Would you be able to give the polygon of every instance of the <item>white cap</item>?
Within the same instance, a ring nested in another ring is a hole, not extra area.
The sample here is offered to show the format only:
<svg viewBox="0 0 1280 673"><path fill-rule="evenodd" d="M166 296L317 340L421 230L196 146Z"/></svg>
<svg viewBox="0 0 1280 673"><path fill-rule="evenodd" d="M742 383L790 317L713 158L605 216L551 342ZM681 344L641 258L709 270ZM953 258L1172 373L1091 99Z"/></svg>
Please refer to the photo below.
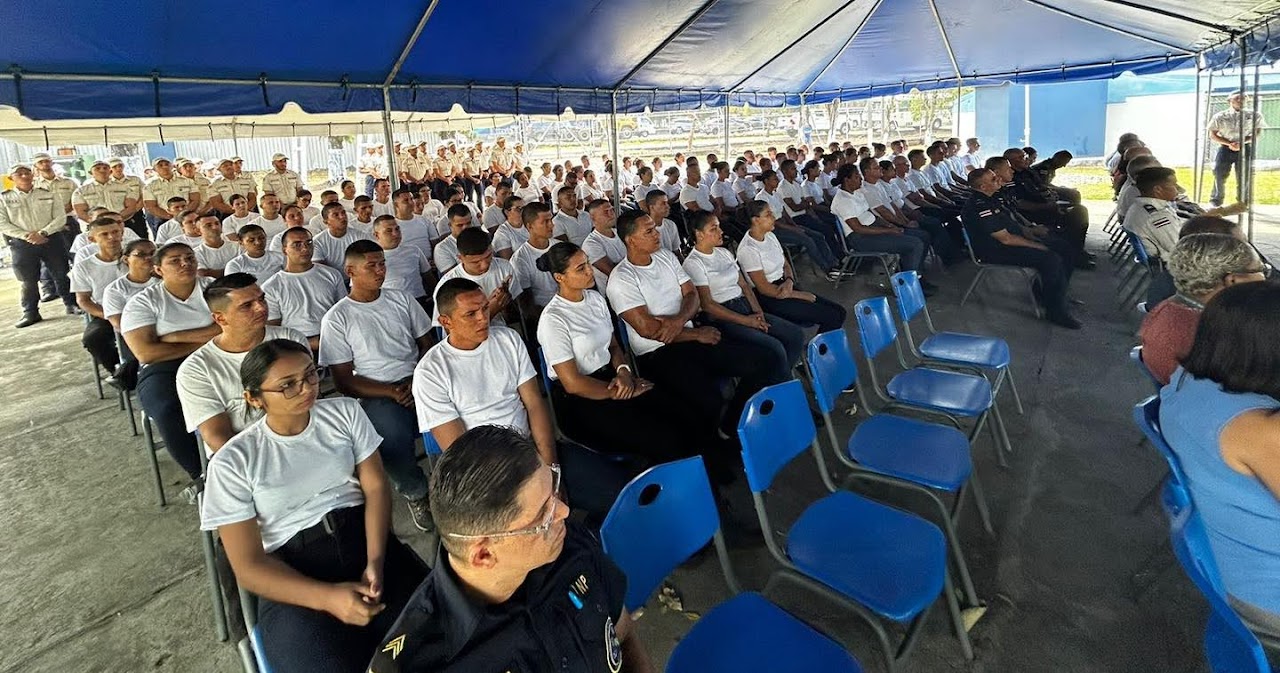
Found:
<svg viewBox="0 0 1280 673"><path fill-rule="evenodd" d="M123 160L117 157L113 157L107 160L108 165L112 167L119 165L119 166L123 166L124 164Z"/></svg>
<svg viewBox="0 0 1280 673"><path fill-rule="evenodd" d="M10 166L8 173L11 175L23 169L30 171L32 170L31 166L25 163L17 163Z"/></svg>
<svg viewBox="0 0 1280 673"><path fill-rule="evenodd" d="M52 156L49 154L44 152L33 154L31 159L32 163L34 163L43 160L52 160Z"/></svg>
<svg viewBox="0 0 1280 673"><path fill-rule="evenodd" d="M272 156L272 162L283 160L288 160L288 156L281 153L277 153Z"/></svg>

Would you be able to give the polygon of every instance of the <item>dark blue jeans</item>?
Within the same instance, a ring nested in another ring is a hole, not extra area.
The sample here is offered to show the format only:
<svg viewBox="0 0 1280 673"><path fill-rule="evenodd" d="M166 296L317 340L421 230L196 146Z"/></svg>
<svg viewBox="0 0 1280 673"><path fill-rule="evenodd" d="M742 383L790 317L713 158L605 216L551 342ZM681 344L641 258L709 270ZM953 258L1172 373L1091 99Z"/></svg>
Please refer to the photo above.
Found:
<svg viewBox="0 0 1280 673"><path fill-rule="evenodd" d="M21 285L20 294L20 303L24 316L38 316L40 296L39 283L42 264L49 270L54 286L54 292L61 297L67 306L75 306L75 299L70 290L68 274L69 268L62 231L49 237L46 243L39 245L34 245L24 240L5 236L6 241L10 248L14 274Z"/></svg>
<svg viewBox="0 0 1280 673"><path fill-rule="evenodd" d="M925 242L918 234L912 235L902 234L862 235L855 232L846 238L848 249L859 252L880 252L900 255L900 270L910 270L921 271L924 257ZM928 234L919 230L907 230L913 232L918 232L927 236Z"/></svg>
<svg viewBox="0 0 1280 673"><path fill-rule="evenodd" d="M158 431L170 456L179 464L193 481L198 479L202 472L197 443L194 434L187 431L183 414L176 387L176 373L183 359L159 362L142 367L139 373L136 391L140 404L150 418L153 425Z"/></svg>
<svg viewBox="0 0 1280 673"><path fill-rule="evenodd" d="M796 246L801 248L821 270L828 271L835 267L837 259L823 237L819 233L804 229L795 229L779 226L774 229L775 235L783 246Z"/></svg>
<svg viewBox="0 0 1280 673"><path fill-rule="evenodd" d="M408 499L415 500L426 497L428 489L427 480L415 457L415 441L420 435L414 410L386 398L366 398L359 401L383 441L380 451L387 475L398 492Z"/></svg>
<svg viewBox="0 0 1280 673"><path fill-rule="evenodd" d="M828 216L830 220L805 214L792 217L796 223L808 231L821 236L831 250L840 250L841 246L838 236L834 216Z"/></svg>
<svg viewBox="0 0 1280 673"><path fill-rule="evenodd" d="M720 330L724 338L756 345L772 354L768 361L758 363L768 374L767 386L793 379L792 371L803 355L805 346L803 328L782 317L766 313L765 317L770 326L768 332L738 324L711 319L707 323ZM722 303L723 307L741 315L752 315L750 305L744 296Z"/></svg>

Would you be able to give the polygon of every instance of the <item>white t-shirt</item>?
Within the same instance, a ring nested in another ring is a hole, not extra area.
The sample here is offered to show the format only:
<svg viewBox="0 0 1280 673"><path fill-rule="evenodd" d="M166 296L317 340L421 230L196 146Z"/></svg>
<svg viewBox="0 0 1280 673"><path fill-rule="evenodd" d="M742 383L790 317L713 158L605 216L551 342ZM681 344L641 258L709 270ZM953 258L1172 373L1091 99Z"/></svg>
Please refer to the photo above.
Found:
<svg viewBox="0 0 1280 673"><path fill-rule="evenodd" d="M680 198L682 194L682 186L681 182L674 183L664 182L658 186L666 195L669 201L674 200L679 200L684 201Z"/></svg>
<svg viewBox="0 0 1280 673"><path fill-rule="evenodd" d="M386 266L386 273L382 289L403 291L414 297L422 297L426 295L422 275L430 271L431 263L427 253L416 244L407 244L402 242L398 247L389 250L383 249Z"/></svg>
<svg viewBox="0 0 1280 673"><path fill-rule="evenodd" d="M493 257L487 272L479 276L472 275L466 272L463 266L459 264L442 276L436 286L436 292L448 280L455 278L462 278L473 281L479 285L487 297L505 282L513 300L519 297L524 290L511 262L501 258ZM432 324L439 325L439 315L438 306L433 308L434 312ZM505 321L499 316L491 318L490 324L505 325Z"/></svg>
<svg viewBox="0 0 1280 673"><path fill-rule="evenodd" d="M179 367L176 376L177 391L181 404L187 432L195 432L200 424L222 413L227 413L233 432L239 432L264 414L244 402L240 368L249 351L238 353L228 352L218 347L212 339L188 356ZM290 328L267 325L263 340L288 339L307 346L306 336Z"/></svg>
<svg viewBox="0 0 1280 673"><path fill-rule="evenodd" d="M254 275L260 286L277 273L284 269L285 259L284 255L279 252L267 250L261 257L254 258L243 252L228 262L223 270L226 275L242 272Z"/></svg>
<svg viewBox="0 0 1280 673"><path fill-rule="evenodd" d="M862 187L857 191L862 194L866 201L869 208L888 207L891 202L890 197L886 191L883 183L862 182Z"/></svg>
<svg viewBox="0 0 1280 673"><path fill-rule="evenodd" d="M843 235L847 236L854 232L847 220L854 219L864 226L872 226L875 221L875 216L871 211L866 199L861 190L850 192L842 188L837 193L831 205L832 212L838 219L842 227Z"/></svg>
<svg viewBox="0 0 1280 673"><path fill-rule="evenodd" d="M652 184L647 185L643 184L637 184L632 192L634 200L638 203L643 202L649 193L656 190L660 191L662 189L659 186Z"/></svg>
<svg viewBox="0 0 1280 673"><path fill-rule="evenodd" d="M495 252L503 250L514 250L529 240L529 233L527 227L522 226L517 228L504 221L493 233L492 246Z"/></svg>
<svg viewBox="0 0 1280 673"><path fill-rule="evenodd" d="M541 192L539 188L531 184L526 187L521 187L517 186L513 188L513 195L522 199L526 203L541 202ZM502 204L495 204L500 207Z"/></svg>
<svg viewBox="0 0 1280 673"><path fill-rule="evenodd" d="M694 186L684 182L681 186L679 194L679 203L687 208L687 204L692 203L696 203L701 210L709 212L715 209L710 199L710 194L707 185L701 184Z"/></svg>
<svg viewBox="0 0 1280 673"><path fill-rule="evenodd" d="M436 245L433 251L433 260L436 268L442 273L451 269L459 263L459 256L457 244L457 240L454 236L450 235L440 240Z"/></svg>
<svg viewBox="0 0 1280 673"><path fill-rule="evenodd" d="M219 248L212 248L203 243L195 247L194 252L196 256L199 269L224 270L228 263L242 252L241 246L232 242L224 241Z"/></svg>
<svg viewBox="0 0 1280 673"><path fill-rule="evenodd" d="M775 190L773 194L768 193L766 190L762 189L755 195L755 200L759 201L763 201L769 204L770 209L775 218L781 219L783 215L784 205L780 196L780 188Z"/></svg>
<svg viewBox="0 0 1280 673"><path fill-rule="evenodd" d="M226 232L238 232L240 228L261 219L259 215L251 212L243 218L239 218L234 213L222 219L223 230ZM279 220L282 226L284 220ZM268 237L273 234L267 234ZM264 226L264 232L266 231Z"/></svg>
<svg viewBox="0 0 1280 673"><path fill-rule="evenodd" d="M718 180L711 186L711 197L722 199L725 207L731 209L739 207L740 201L735 186L735 180L732 178L727 180Z"/></svg>
<svg viewBox="0 0 1280 673"><path fill-rule="evenodd" d="M381 203L375 198L371 201L373 209L372 216L374 219L383 215L394 215L394 204L390 199L385 203Z"/></svg>
<svg viewBox="0 0 1280 673"><path fill-rule="evenodd" d="M573 360L582 374L590 374L609 364L611 357L609 348L613 334L612 320L606 300L595 290L586 290L582 301L572 302L559 295L553 298L541 314L537 330L537 337L547 364L549 378L559 380L553 366Z"/></svg>
<svg viewBox="0 0 1280 673"><path fill-rule="evenodd" d="M813 199L815 203L820 204L825 203L825 192L820 183L822 179L821 174L814 180L805 180L801 184L805 197Z"/></svg>
<svg viewBox="0 0 1280 673"><path fill-rule="evenodd" d="M599 184L594 186L590 185L585 182L579 182L576 191L578 198L586 204L593 200L605 198L605 190L603 186Z"/></svg>
<svg viewBox="0 0 1280 673"><path fill-rule="evenodd" d="M524 242L515 252L510 260L515 270L517 279L522 287L531 291L534 304L538 306L545 306L558 291L558 286L551 273L537 269L537 260L550 249L550 245L544 249L538 249L528 242Z"/></svg>
<svg viewBox="0 0 1280 673"><path fill-rule="evenodd" d="M332 268L315 263L310 270L298 273L281 271L261 285L267 300L270 320L280 320L282 325L298 330L309 337L319 334L321 321L325 313L347 293L342 274Z"/></svg>
<svg viewBox="0 0 1280 673"><path fill-rule="evenodd" d="M491 231L506 221L506 214L499 205L493 205L484 209L481 218L481 226L487 231Z"/></svg>
<svg viewBox="0 0 1280 673"><path fill-rule="evenodd" d="M399 382L411 375L418 355L416 340L430 330L430 319L414 298L402 291L384 289L376 300L369 302L358 302L348 297L341 299L324 316L321 323L318 362L322 367L352 362L356 375L385 383Z"/></svg>
<svg viewBox="0 0 1280 673"><path fill-rule="evenodd" d="M170 293L162 283L157 283L138 293L126 302L121 317L121 333L125 334L139 328L153 324L157 336L208 326L213 322L211 312L203 297L203 289L213 281L209 278L198 278L196 285L187 300L181 300Z"/></svg>
<svg viewBox="0 0 1280 673"><path fill-rule="evenodd" d="M562 211L557 213L553 219L553 238L558 238L562 236L567 236L570 242L581 247L593 227L590 216L583 210L578 210L576 216L571 216Z"/></svg>
<svg viewBox="0 0 1280 673"><path fill-rule="evenodd" d="M770 231L765 234L763 241L759 241L749 234L745 235L740 242L737 251L737 263L747 277L749 283L755 285L751 278L750 273L756 271L762 271L767 281L774 282L785 274L785 251L774 233Z"/></svg>
<svg viewBox="0 0 1280 673"><path fill-rule="evenodd" d="M519 386L537 376L526 347L517 331L501 326L491 325L487 339L475 349L467 351L456 348L446 340L431 348L418 364L413 373L413 392L420 429L424 432L459 418L467 429L483 425L508 426L528 435L529 427L527 412L518 392Z"/></svg>
<svg viewBox="0 0 1280 673"><path fill-rule="evenodd" d="M620 237L614 231L612 236L607 236L594 229L586 236L581 247L587 256L589 263L593 264L603 258L607 258L614 265L626 258L626 248Z"/></svg>
<svg viewBox="0 0 1280 673"><path fill-rule="evenodd" d="M416 215L409 220L396 220L401 230L402 243L412 243L416 244L425 251L431 250L431 240L438 237L436 227L428 223L425 217ZM444 220L443 233L447 235L449 231L448 222Z"/></svg>
<svg viewBox="0 0 1280 673"><path fill-rule="evenodd" d="M277 217L269 220L260 215L250 221L252 223L258 225L264 230L265 237L269 240L283 233L288 227L283 217L277 214Z"/></svg>
<svg viewBox="0 0 1280 673"><path fill-rule="evenodd" d="M653 254L649 265L637 266L626 258L613 270L607 290L609 303L618 315L637 307L645 306L654 317L672 317L679 312L683 299L681 286L690 279L681 266L677 257L666 250L658 250ZM628 323L626 327L631 346L636 355L643 355L662 347L664 343L640 336Z"/></svg>
<svg viewBox="0 0 1280 673"><path fill-rule="evenodd" d="M775 191L775 195L782 204L788 214L794 217L805 214L805 210L795 210L786 204L786 198L798 204L802 204L806 194L802 186L798 181L793 182L782 179Z"/></svg>
<svg viewBox="0 0 1280 673"><path fill-rule="evenodd" d="M347 230L341 238L334 237L327 229L314 236L313 261L321 262L341 272L345 267L345 258L347 247L358 240L370 240L367 235L353 227L348 226Z"/></svg>
<svg viewBox="0 0 1280 673"><path fill-rule="evenodd" d="M265 552L273 552L299 532L317 524L328 512L363 504L364 496L355 473L356 468L379 448L383 439L377 432L357 400L345 398L318 399L311 411L308 427L296 436L281 436L271 430L264 419L259 420L231 439L213 456L208 466L201 517L201 530L215 530L218 526L257 519Z"/></svg>
<svg viewBox="0 0 1280 673"><path fill-rule="evenodd" d="M898 199L895 201L903 210L916 210L920 207L905 197L917 191L916 187L909 182L905 177L895 177L889 183L893 188L897 194Z"/></svg>
<svg viewBox="0 0 1280 673"><path fill-rule="evenodd" d="M681 249L682 245L681 233L678 227L672 220L664 218L657 228L660 236L660 243L663 248L674 253L679 253Z"/></svg>
<svg viewBox="0 0 1280 673"><path fill-rule="evenodd" d="M738 282L740 275L739 267L732 252L722 247L716 247L709 256L693 248L683 264L683 269L696 287L709 287L712 300L718 303L723 303L744 295Z"/></svg>
<svg viewBox="0 0 1280 673"><path fill-rule="evenodd" d="M156 231L155 241L157 246L161 246L169 242L173 239L183 234L183 230L180 222L175 219L171 219L159 225Z"/></svg>
<svg viewBox="0 0 1280 673"><path fill-rule="evenodd" d="M915 191L919 191L927 195L936 197L936 193L933 188L934 182L920 170L912 169L907 176L910 183L915 187Z"/></svg>
<svg viewBox="0 0 1280 673"><path fill-rule="evenodd" d="M88 292L95 303L101 304L103 300L103 294L107 286L126 273L127 269L118 261L103 261L96 254L76 262L69 275L70 289L72 293Z"/></svg>
<svg viewBox="0 0 1280 673"><path fill-rule="evenodd" d="M123 274L104 289L101 301L104 316L122 315L125 306L132 297L161 280L153 276L143 283L135 283Z"/></svg>

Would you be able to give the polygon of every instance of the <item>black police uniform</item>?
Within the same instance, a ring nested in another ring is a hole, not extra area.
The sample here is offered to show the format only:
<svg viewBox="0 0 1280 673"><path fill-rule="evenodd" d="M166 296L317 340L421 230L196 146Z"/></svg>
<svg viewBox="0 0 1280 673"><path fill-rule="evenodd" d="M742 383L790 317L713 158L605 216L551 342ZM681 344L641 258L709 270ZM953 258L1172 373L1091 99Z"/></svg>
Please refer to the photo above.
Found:
<svg viewBox="0 0 1280 673"><path fill-rule="evenodd" d="M1081 195L1079 191L1073 188L1059 186L1052 184L1056 177L1056 168L1053 163L1053 159L1051 158L1040 162L1030 167L1030 169L1038 174L1043 182L1050 187L1056 192L1057 198L1070 202L1074 205L1079 205L1081 202Z"/></svg>
<svg viewBox="0 0 1280 673"><path fill-rule="evenodd" d="M441 548L433 570L412 598L377 650L368 673L542 673L618 673L622 666L622 648L615 631L623 610L627 578L605 555L597 539L586 527L568 521L563 550L555 561L530 572L524 583L506 603L487 606L466 595Z"/></svg>
<svg viewBox="0 0 1280 673"><path fill-rule="evenodd" d="M988 196L975 190L966 203L962 215L962 220L969 233L974 253L982 262L1033 268L1040 274L1042 302L1051 317L1067 315L1066 290L1071 268L1062 255L1051 248L1068 245L1060 241L1044 241L1049 250L1001 244L993 235L1002 230L1018 236L1024 236L1022 227L996 196Z"/></svg>
<svg viewBox="0 0 1280 673"><path fill-rule="evenodd" d="M1024 200L1040 206L1034 209L1023 209L1023 214L1033 221L1060 231L1066 239L1083 252L1088 228L1089 218L1087 209L1081 205L1075 205L1062 208L1055 203L1060 198L1055 188L1045 182L1041 174L1029 168L1014 172L1013 189L1017 199Z"/></svg>

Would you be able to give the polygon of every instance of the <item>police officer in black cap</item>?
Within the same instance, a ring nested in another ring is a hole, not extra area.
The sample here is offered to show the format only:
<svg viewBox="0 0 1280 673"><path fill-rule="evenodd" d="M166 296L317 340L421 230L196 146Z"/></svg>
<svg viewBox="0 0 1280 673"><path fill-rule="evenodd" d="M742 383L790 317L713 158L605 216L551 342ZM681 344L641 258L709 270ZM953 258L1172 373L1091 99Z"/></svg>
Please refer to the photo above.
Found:
<svg viewBox="0 0 1280 673"><path fill-rule="evenodd" d="M480 425L461 435L439 459L431 479L429 501L442 542L432 572L416 592L376 652L369 668L370 673L414 672L453 673L484 671L595 673L648 672L652 669L623 602L627 579L604 554L598 540L588 529L566 520L568 509L561 496L559 466L543 464L532 440L511 429Z"/></svg>
<svg viewBox="0 0 1280 673"><path fill-rule="evenodd" d="M1072 267L1064 260L1070 259L1069 243L1024 227L996 196L1000 181L991 170L984 168L969 173L969 182L974 190L962 211L962 220L969 233L974 253L982 262L989 263L1034 268L1040 275L1039 299L1045 308L1046 317L1051 323L1071 329L1078 329L1082 324L1069 314L1066 293Z"/></svg>

